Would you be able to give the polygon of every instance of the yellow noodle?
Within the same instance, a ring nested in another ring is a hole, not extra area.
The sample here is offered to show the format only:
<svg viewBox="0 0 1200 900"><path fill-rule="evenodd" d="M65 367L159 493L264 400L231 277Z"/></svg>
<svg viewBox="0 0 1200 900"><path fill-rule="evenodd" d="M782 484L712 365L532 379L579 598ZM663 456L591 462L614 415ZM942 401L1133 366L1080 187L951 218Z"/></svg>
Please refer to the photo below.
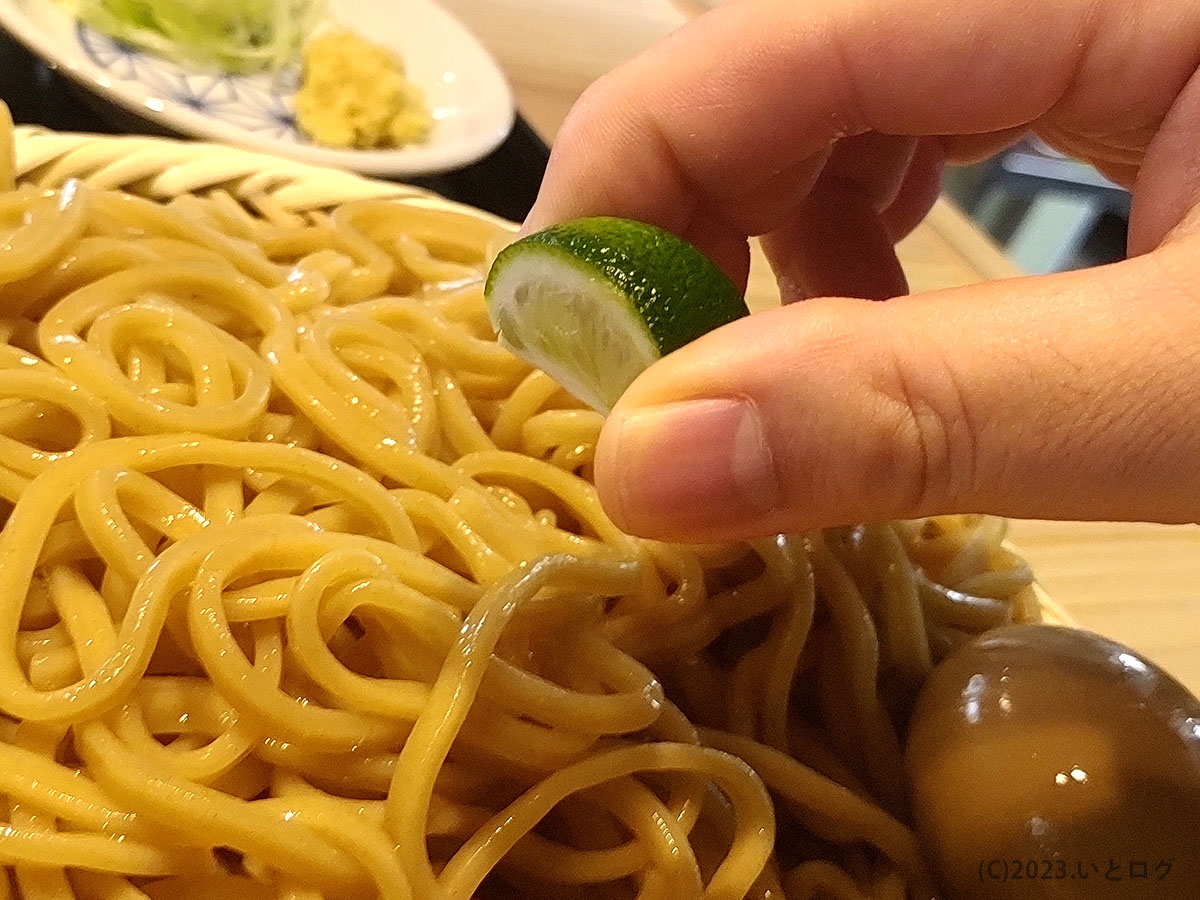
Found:
<svg viewBox="0 0 1200 900"><path fill-rule="evenodd" d="M912 695L943 652L990 626L1038 617L1027 566L1002 546L1003 523L975 515L891 523L716 547L671 546L627 537L607 519L589 477L602 419L494 341L480 293L489 258L510 234L487 218L415 196L395 201L351 201L314 214L290 211L288 189L242 201L248 181L165 203L67 179L65 163L42 166L36 184L17 184L6 110L0 116L0 862L0 897L24 900L454 900L928 898L921 853L905 818L898 740Z"/></svg>

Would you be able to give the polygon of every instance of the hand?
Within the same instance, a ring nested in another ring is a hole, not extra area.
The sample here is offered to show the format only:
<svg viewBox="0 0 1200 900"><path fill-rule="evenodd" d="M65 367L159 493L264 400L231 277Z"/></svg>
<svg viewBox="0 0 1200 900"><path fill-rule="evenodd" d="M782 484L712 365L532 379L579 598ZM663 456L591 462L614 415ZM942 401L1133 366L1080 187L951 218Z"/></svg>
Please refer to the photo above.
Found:
<svg viewBox="0 0 1200 900"><path fill-rule="evenodd" d="M597 451L596 478L603 502L616 523L637 534L674 540L714 541L858 521L964 511L1051 518L1195 521L1200 515L1200 49L1200 5L1191 0L960 0L950 8L941 0L731 0L593 85L559 132L543 189L526 227L586 214L611 214L651 221L687 237L744 285L748 267L747 235L760 235L786 301L804 300L721 328L656 363L631 386L608 419ZM919 222L936 198L943 161L967 161L994 153L1031 130L1134 190L1128 262L1082 272L1007 281L909 297L892 245Z"/></svg>

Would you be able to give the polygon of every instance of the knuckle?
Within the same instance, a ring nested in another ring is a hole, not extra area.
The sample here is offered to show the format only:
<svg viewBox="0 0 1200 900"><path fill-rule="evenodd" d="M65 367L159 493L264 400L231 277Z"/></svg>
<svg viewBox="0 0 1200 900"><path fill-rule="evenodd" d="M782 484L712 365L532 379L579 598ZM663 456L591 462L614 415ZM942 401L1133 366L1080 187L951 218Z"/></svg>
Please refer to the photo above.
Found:
<svg viewBox="0 0 1200 900"><path fill-rule="evenodd" d="M882 357L875 368L875 388L886 426L880 431L875 463L882 476L890 480L896 501L908 516L954 511L971 496L979 493L978 427L955 367L931 342L910 333L899 332L880 342Z"/></svg>
<svg viewBox="0 0 1200 900"><path fill-rule="evenodd" d="M977 434L984 421L975 422L962 376L930 337L925 337L905 321L904 311L892 316L887 303L831 298L804 301L801 329L789 335L789 344L803 348L785 371L784 384L805 384L805 428L795 430L801 436L787 447L785 471L789 506L817 505L828 516L908 517L949 511L977 495ZM779 398L772 408L785 408L793 398Z"/></svg>

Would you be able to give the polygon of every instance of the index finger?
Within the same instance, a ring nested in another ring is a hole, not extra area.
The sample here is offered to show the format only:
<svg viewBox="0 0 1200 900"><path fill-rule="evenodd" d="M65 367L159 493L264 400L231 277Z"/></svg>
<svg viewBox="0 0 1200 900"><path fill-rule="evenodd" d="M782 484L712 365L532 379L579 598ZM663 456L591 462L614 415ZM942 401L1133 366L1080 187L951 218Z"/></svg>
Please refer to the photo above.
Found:
<svg viewBox="0 0 1200 900"><path fill-rule="evenodd" d="M1024 0L961 0L950 9L940 0L738 0L699 17L638 58L613 71L589 89L563 124L538 201L526 222L529 227L587 214L613 214L649 221L693 238L719 258L728 254L731 242L777 229L810 188L832 144L839 138L871 131L902 135L977 135L1036 123L1068 145L1135 173L1158 126L1200 62L1200 6L1181 0L1084 0L1035 4ZM1159 238L1172 223L1148 222ZM1191 191L1194 185L1175 183L1171 189Z"/></svg>

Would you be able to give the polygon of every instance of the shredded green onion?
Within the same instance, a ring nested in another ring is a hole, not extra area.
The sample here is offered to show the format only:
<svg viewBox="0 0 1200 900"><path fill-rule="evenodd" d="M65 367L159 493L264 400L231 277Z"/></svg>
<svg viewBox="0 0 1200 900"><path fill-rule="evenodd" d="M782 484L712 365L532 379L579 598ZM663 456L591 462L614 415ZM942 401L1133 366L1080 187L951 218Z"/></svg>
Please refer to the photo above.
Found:
<svg viewBox="0 0 1200 900"><path fill-rule="evenodd" d="M297 59L302 44L319 21L324 9L324 0L65 0L65 4L80 21L115 38L169 59L176 59L237 73L278 70Z"/></svg>

